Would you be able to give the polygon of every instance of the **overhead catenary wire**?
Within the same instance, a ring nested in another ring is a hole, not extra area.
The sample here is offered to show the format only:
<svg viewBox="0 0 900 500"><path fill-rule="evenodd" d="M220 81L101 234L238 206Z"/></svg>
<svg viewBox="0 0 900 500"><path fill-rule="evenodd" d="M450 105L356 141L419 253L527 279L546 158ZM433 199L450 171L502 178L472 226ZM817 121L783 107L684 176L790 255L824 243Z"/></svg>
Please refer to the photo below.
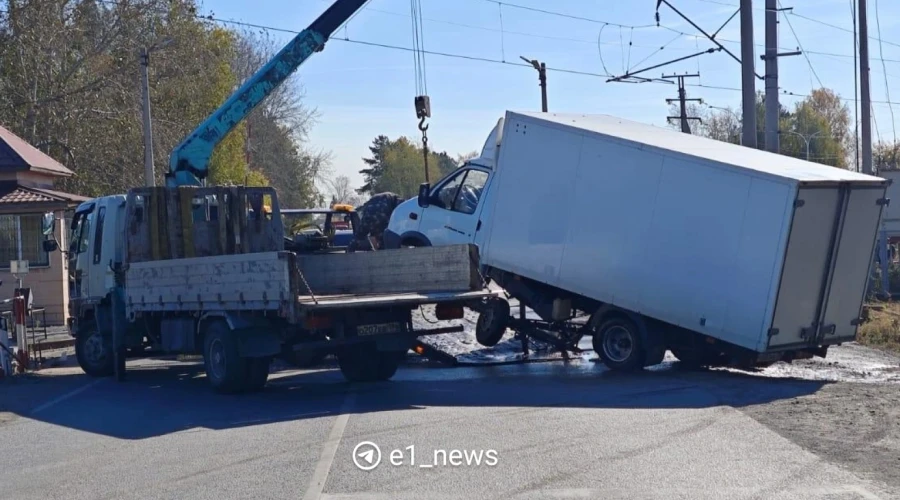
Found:
<svg viewBox="0 0 900 500"><path fill-rule="evenodd" d="M423 50L425 54L449 58L494 64L500 64L533 69L532 65L511 61L505 61L483 56L453 53L441 51ZM213 15L194 14L196 18L203 21L227 24L296 35L299 31L295 29L289 29L249 22L218 18ZM396 45L365 40L354 39L345 35L342 39L340 36L333 36L329 40L400 51L412 51L412 48ZM608 72L602 73L571 68L553 67L547 66L547 71L599 78L609 78L613 76ZM699 83L687 84L687 86L726 91L741 92L740 88L721 86ZM647 25L633 26L585 18L586 21L613 26L624 26L637 29L648 28L655 28L655 25ZM661 24L660 27L680 35L695 36ZM801 98L810 96L783 90L783 95ZM99 4L119 5L119 0L96 0ZM891 105L899 103L876 100L872 100L872 104ZM847 32L853 31L832 25L828 25ZM853 99L839 97L842 101L853 102ZM498 4L499 0L481 0ZM505 5L514 5L507 2L501 2ZM792 12L796 17L804 17ZM843 57L853 57L849 55L839 55ZM565 14L559 14L565 17L572 17ZM729 41L724 39L716 38L721 41ZM892 42L884 41L891 46ZM163 9L159 12L168 12Z"/></svg>
<svg viewBox="0 0 900 500"><path fill-rule="evenodd" d="M799 37L794 29L788 16L784 14L783 16L789 27L797 43L798 48L803 55L806 60L812 74L815 78L820 88L824 87L824 86L815 69L808 55L804 49ZM778 5L780 9L782 6L780 0L778 0Z"/></svg>
<svg viewBox="0 0 900 500"><path fill-rule="evenodd" d="M890 102L890 86L887 78L886 67L883 57L883 43L881 39L879 4L878 0L875 0L874 5L876 25L879 42L879 55L882 59L882 66L884 71L885 83L885 96L888 102ZM889 105L893 139L893 141L896 145L897 138L893 107L892 105Z"/></svg>
<svg viewBox="0 0 900 500"><path fill-rule="evenodd" d="M622 28L643 29L656 27L656 24L638 25L629 25L610 22L586 17L533 7L497 0L483 0L483 1L497 4L511 8L529 11L560 17L599 24L603 24Z"/></svg>

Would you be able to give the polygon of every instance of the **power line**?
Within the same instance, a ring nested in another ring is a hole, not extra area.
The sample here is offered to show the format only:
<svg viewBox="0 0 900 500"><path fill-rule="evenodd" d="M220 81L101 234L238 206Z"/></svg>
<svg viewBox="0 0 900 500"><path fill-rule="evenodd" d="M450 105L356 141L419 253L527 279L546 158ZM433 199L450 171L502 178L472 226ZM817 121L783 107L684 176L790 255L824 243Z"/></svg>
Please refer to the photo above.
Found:
<svg viewBox="0 0 900 500"><path fill-rule="evenodd" d="M223 19L211 15L193 14L195 18L209 22L215 22L296 35L300 31L248 22ZM425 50L425 54L458 59L513 66L531 68L528 64L506 61L485 57L430 50ZM334 36L328 39L361 45L411 52L413 48L362 40L352 39L346 36L342 38ZM559 68L547 67L547 71L602 78L610 78L614 75L566 68ZM686 84L686 86L728 91L741 92L741 88L711 85L698 83L696 84ZM782 95L801 98L809 97L809 95L796 93L782 89ZM589 21L614 26L641 28L641 26L630 26L596 20ZM872 104L889 105L889 106L898 104L891 101L881 101L871 100ZM119 6L118 2L114 0L95 0L99 3ZM694 36L674 29L662 26L670 31L690 36ZM838 97L842 101L852 102L853 99ZM482 0L494 3L502 3L497 0ZM503 5L514 5L502 1ZM160 8L159 12L169 12ZM884 41L890 45L891 42Z"/></svg>
<svg viewBox="0 0 900 500"><path fill-rule="evenodd" d="M533 68L528 64L506 61L485 57L451 53L431 50L422 50L424 54L482 62L501 64L520 67ZM248 22L229 20L208 16L197 15L197 19L253 28L293 34L299 33L299 31L262 25ZM413 52L413 48L362 40L357 40L346 37L333 37L328 39L338 41L369 46ZM613 75L565 68L546 67L547 70L562 73L605 78L611 77Z"/></svg>
<svg viewBox="0 0 900 500"><path fill-rule="evenodd" d="M500 0L484 0L482 1L493 3L512 8L540 13L598 24L601 24L623 28L639 29L654 28L657 26L653 24L635 26L616 23L580 16L554 11L505 2Z"/></svg>
<svg viewBox="0 0 900 500"><path fill-rule="evenodd" d="M879 38L881 37L880 23L879 6L878 0L875 0L875 16L877 29ZM888 106L890 110L893 140L895 144L897 141L896 129L894 115L892 106ZM885 91L888 102L890 102L890 96L889 83L887 79L886 67L884 62L882 59L882 66L885 73ZM879 55L883 57L883 46L881 41L879 39Z"/></svg>
<svg viewBox="0 0 900 500"><path fill-rule="evenodd" d="M818 75L813 66L810 60L808 55L804 49L800 40L790 21L789 17L786 14L784 17L796 41L797 41L798 47L806 60L809 66L811 72L816 79L818 83L820 88L824 87L821 80ZM782 6L780 0L778 0L778 4L781 9Z"/></svg>
<svg viewBox="0 0 900 500"><path fill-rule="evenodd" d="M698 87L715 90L723 90L728 91L741 92L742 89L734 87L722 86L703 84L686 84L686 86ZM812 97L808 94L796 93L785 89L781 89L781 95L790 97L801 98L805 98ZM892 101L881 101L871 100L872 104L889 105L900 105L900 104ZM848 102L853 102L855 99L837 96L837 99Z"/></svg>
<svg viewBox="0 0 900 500"><path fill-rule="evenodd" d="M843 31L849 33L853 33L853 30L832 24L799 14L792 11L787 14L793 16L815 23L835 29ZM900 43L896 43L885 40L883 40L879 37L874 37L870 36L869 39L885 43L896 47L900 47Z"/></svg>
<svg viewBox="0 0 900 500"><path fill-rule="evenodd" d="M469 24L446 20L426 17L422 17L423 20L430 22L471 29L497 33L542 39L579 43L595 45L597 41L592 39L574 38L523 32ZM366 11L408 18L407 14L368 7ZM648 45L634 44L633 47L642 48L658 48L654 45ZM618 43L608 42L599 42L605 45L619 45ZM687 48L679 48L676 50L691 50Z"/></svg>

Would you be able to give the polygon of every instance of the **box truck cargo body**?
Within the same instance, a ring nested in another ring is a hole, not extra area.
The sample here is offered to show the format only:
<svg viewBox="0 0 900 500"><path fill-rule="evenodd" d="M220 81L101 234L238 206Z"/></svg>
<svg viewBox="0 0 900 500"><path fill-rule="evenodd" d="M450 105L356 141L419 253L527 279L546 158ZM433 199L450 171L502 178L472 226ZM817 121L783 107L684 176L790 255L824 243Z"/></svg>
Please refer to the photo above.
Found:
<svg viewBox="0 0 900 500"><path fill-rule="evenodd" d="M485 270L515 289L528 282L556 301L557 312L559 300L568 300L581 308L600 307L627 312L633 323L648 320L664 333L643 338L671 348L692 332L709 342L721 341L753 353L779 353L814 349L855 339L888 181L883 179L608 116L507 112L485 149L489 157L472 166L490 172L477 201L472 239L479 246ZM430 244L443 244L432 229ZM423 211L442 210L425 201Z"/></svg>

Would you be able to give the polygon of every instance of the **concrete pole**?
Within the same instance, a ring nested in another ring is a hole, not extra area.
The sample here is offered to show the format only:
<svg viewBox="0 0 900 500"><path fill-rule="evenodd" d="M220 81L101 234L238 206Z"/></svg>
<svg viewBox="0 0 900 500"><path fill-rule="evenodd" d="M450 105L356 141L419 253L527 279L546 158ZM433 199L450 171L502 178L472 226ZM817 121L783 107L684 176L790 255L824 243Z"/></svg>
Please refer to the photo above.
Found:
<svg viewBox="0 0 900 500"><path fill-rule="evenodd" d="M752 6L752 0L740 0L741 14L742 90L743 95L742 104L742 134L741 143L748 147L757 148L757 136L756 101L754 45Z"/></svg>
<svg viewBox="0 0 900 500"><path fill-rule="evenodd" d="M777 0L765 0L765 28L766 32L765 41L765 64L766 68L765 83L765 99L766 109L765 118L766 150L770 152L779 153L780 148L778 131L779 125L778 69L777 36L777 27L778 21Z"/></svg>
<svg viewBox="0 0 900 500"><path fill-rule="evenodd" d="M679 87L680 116L681 132L688 134L692 134L688 121L686 105L686 90L684 84L684 77L678 77Z"/></svg>
<svg viewBox="0 0 900 500"><path fill-rule="evenodd" d="M142 95L143 138L144 142L144 157L145 179L145 185L149 187L155 186L155 176L153 160L153 153L150 103L148 70L149 62L149 53L147 49L141 49L140 56L141 85Z"/></svg>
<svg viewBox="0 0 900 500"><path fill-rule="evenodd" d="M873 176L872 140L871 129L871 108L870 81L867 20L866 0L859 0L859 45L860 55L859 59L860 71L862 146L862 173Z"/></svg>
<svg viewBox="0 0 900 500"><path fill-rule="evenodd" d="M539 68L539 80L541 89L542 97L542 112L548 112L547 93L546 64L542 62Z"/></svg>

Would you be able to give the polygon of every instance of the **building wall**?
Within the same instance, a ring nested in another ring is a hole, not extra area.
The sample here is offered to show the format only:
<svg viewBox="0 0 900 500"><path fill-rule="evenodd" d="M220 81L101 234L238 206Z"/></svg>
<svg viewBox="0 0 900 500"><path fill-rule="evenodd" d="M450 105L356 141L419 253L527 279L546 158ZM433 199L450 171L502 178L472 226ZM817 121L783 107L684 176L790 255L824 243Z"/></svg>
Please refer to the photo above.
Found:
<svg viewBox="0 0 900 500"><path fill-rule="evenodd" d="M17 181L23 185L47 189L53 189L56 177L45 174L28 171L20 171L4 172L0 171L0 181Z"/></svg>
<svg viewBox="0 0 900 500"><path fill-rule="evenodd" d="M46 309L46 318L49 325L64 325L68 314L68 274L64 254L59 250L49 254L49 266L30 269L29 273L23 278L23 287L31 288L33 299L33 307ZM7 270L0 269L0 280L4 281L0 289L0 298L11 298L17 285L16 278ZM58 222L55 234L61 250L67 248L66 222L64 218L64 212L61 210L56 212ZM37 319L42 319L42 315L38 314ZM18 215L23 215L30 212L24 212Z"/></svg>

